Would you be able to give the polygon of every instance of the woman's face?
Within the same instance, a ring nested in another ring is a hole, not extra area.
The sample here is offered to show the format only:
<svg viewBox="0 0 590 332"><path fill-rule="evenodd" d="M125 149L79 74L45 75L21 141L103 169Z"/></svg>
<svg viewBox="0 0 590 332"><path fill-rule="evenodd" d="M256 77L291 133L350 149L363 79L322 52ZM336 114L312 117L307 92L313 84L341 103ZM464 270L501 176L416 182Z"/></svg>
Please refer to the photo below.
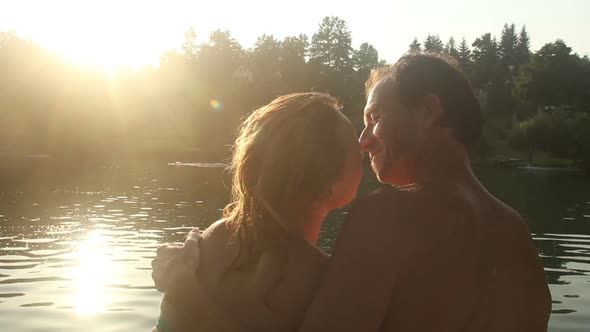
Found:
<svg viewBox="0 0 590 332"><path fill-rule="evenodd" d="M346 157L344 167L342 171L342 176L332 185L330 197L327 202L330 209L340 208L352 201L356 195L357 190L363 175L362 164L363 157L355 130L349 120L343 115L341 115L342 125L342 139L345 140L346 147Z"/></svg>

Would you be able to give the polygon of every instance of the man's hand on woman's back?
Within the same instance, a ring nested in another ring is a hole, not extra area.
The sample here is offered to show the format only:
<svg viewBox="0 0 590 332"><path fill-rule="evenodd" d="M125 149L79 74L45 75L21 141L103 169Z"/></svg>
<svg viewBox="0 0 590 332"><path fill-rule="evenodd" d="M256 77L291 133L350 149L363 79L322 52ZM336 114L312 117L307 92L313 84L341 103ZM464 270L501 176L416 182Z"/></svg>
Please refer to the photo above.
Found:
<svg viewBox="0 0 590 332"><path fill-rule="evenodd" d="M153 269L152 276L156 289L161 292L177 292L181 290L182 286L194 280L195 276L195 272L199 265L200 255L199 248L200 232L197 227L189 233L186 240L183 244L166 244L157 248L157 256L152 260L151 265Z"/></svg>

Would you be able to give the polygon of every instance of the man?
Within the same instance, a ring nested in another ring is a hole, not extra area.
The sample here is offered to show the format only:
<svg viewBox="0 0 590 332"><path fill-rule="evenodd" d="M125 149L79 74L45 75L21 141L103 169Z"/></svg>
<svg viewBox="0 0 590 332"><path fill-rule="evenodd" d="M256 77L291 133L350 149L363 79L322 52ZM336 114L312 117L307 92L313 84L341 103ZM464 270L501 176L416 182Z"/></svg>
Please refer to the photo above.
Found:
<svg viewBox="0 0 590 332"><path fill-rule="evenodd" d="M412 54L403 57L391 67L374 71L366 85L368 98L364 113L365 128L360 137L361 148L369 154L372 167L381 182L397 186L360 199L354 204L336 244L333 255L299 331L546 331L552 303L542 267L526 225L518 214L488 193L473 174L469 163L468 150L478 139L482 125L480 106L468 82L457 68L438 55Z"/></svg>
<svg viewBox="0 0 590 332"><path fill-rule="evenodd" d="M459 70L441 57L421 54L403 56L394 66L374 72L366 85L368 98L364 112L365 128L360 137L361 148L369 153L372 167L381 182L400 187L362 198L351 210L348 221L340 235L326 273L303 323L302 331L545 331L552 303L542 267L526 225L518 214L489 194L474 176L469 163L468 150L479 138L482 125L480 106L468 82Z"/></svg>

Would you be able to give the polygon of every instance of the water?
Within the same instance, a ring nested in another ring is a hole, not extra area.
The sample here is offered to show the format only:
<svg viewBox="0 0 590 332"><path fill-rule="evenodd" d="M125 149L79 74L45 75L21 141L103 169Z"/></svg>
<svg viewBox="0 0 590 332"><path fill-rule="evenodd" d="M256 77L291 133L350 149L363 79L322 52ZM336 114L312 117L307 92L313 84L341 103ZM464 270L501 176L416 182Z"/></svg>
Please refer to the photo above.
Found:
<svg viewBox="0 0 590 332"><path fill-rule="evenodd" d="M3 164L0 173L0 328L12 331L96 331L147 330L151 328L157 315L161 295L152 286L150 262L159 243L180 241L192 226L205 227L218 217L228 198L228 192L223 183L228 182L220 164L184 163L139 163L97 167L90 165L56 165L48 160L19 160ZM554 301L550 331L588 331L590 322L590 180L581 174L495 169L480 169L478 174L489 189L520 212L528 220L544 262ZM337 211L332 214L322 230L320 245L329 251L346 211ZM365 192L378 185L369 176L360 191Z"/></svg>

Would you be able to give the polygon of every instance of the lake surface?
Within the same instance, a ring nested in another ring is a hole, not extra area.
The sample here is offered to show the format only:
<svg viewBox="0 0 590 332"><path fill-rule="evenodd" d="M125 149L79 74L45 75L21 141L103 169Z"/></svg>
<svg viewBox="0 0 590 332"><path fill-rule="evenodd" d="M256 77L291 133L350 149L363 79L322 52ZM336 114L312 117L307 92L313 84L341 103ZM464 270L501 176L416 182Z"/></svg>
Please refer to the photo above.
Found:
<svg viewBox="0 0 590 332"><path fill-rule="evenodd" d="M75 164L57 165L48 159L38 160L21 159L4 162L0 169L0 329L8 331L148 331L156 320L161 295L153 287L150 264L157 246L166 242L182 241L187 232L194 226L205 227L218 218L230 195L223 183L229 183L220 164L178 163L130 163L106 166ZM477 169L478 175L491 192L520 212L529 223L544 263L554 302L549 331L590 331L590 178L580 173L499 169ZM346 211L335 211L325 223L319 244L326 250L330 250ZM379 185L369 176L362 185L361 193L374 189Z"/></svg>

